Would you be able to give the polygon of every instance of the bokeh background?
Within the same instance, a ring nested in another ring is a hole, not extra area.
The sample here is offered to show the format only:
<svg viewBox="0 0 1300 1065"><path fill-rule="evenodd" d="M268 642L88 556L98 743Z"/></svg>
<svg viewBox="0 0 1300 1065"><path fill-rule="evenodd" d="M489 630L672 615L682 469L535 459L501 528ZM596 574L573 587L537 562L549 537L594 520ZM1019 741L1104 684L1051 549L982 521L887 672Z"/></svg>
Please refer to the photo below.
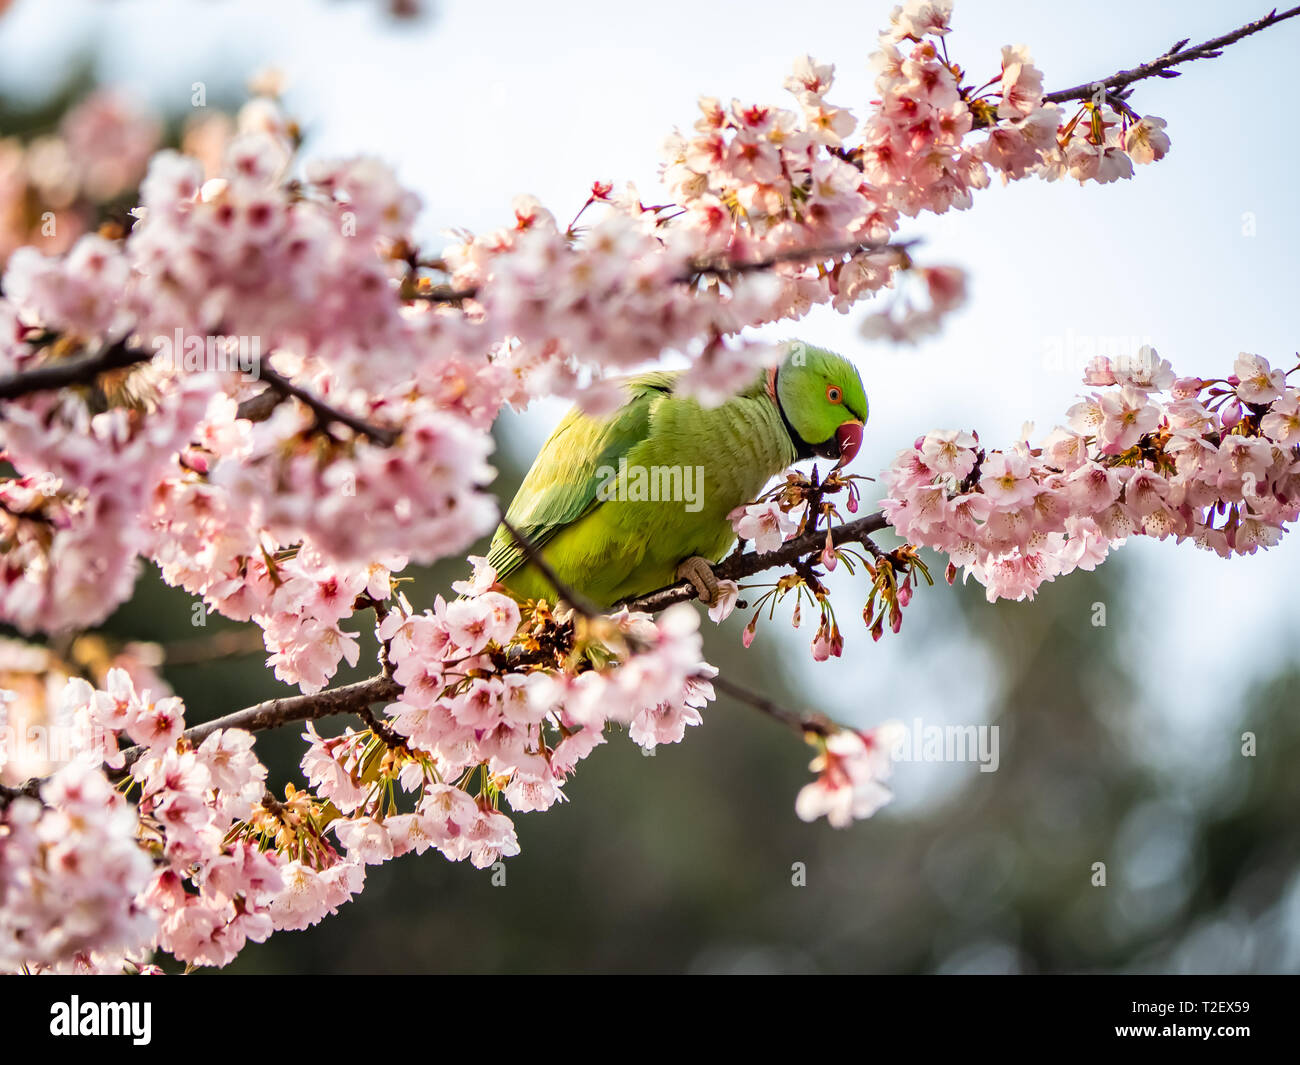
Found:
<svg viewBox="0 0 1300 1065"><path fill-rule="evenodd" d="M817 665L807 653L811 632L770 625L743 651L740 616L705 632L709 660L750 687L853 724L998 725L1000 764L989 774L968 763L901 764L894 804L845 832L797 821L792 804L812 751L773 723L722 698L684 743L647 756L618 736L581 766L562 807L517 819L523 853L507 863L507 884L429 853L372 869L362 897L314 929L250 946L227 972L769 971L984 972L1083 971L1300 972L1300 705L1300 544L1286 539L1275 550L1228 562L1173 543L1130 542L1100 569L1044 586L1035 604L987 604L978 586L924 589L907 611L903 632L878 643L848 624L844 658ZM675 127L690 127L698 94L784 103L781 81L799 53L837 64L835 100L862 114L873 93L867 59L890 2L611 3L442 0L402 19L378 1L15 0L0 20L0 153L56 129L72 101L105 85L160 116L173 140L194 118L193 83L204 82L210 109L239 107L250 75L274 66L286 76L285 102L305 131L304 155L380 155L425 199L421 232L434 247L447 227L484 230L507 222L512 195L529 191L567 220L595 179L635 182L649 200L657 193L658 143ZM1300 246L1290 95L1300 23L1284 23L1169 81L1144 82L1131 102L1168 120L1173 151L1130 181L1104 187L1028 181L979 193L974 210L904 224L903 236L924 238L918 258L967 268L971 299L942 335L915 347L887 348L857 336L860 317L819 309L792 328L855 359L869 390L873 416L856 469L874 474L921 432L943 426L973 428L996 447L1033 420L1044 434L1073 402L1087 357L1152 344L1183 374L1223 374L1241 349L1289 367L1296 358L1295 248ZM1266 6L1224 1L1177 5L1098 0L1085 9L984 0L958 0L949 52L979 82L996 72L1002 44L1027 43L1055 89L1152 59L1182 36L1199 42L1265 13ZM283 691L253 652L185 665L191 603L144 570L136 597L106 625L109 641L148 640L176 649L163 669L197 722ZM501 419L498 488L506 500L561 409L545 403ZM289 729L261 743L277 783L297 779L298 739ZM424 604L466 568L454 562L419 573L410 598ZM842 572L835 577L842 618L863 595ZM1106 862L1107 886L1094 886L1093 863Z"/></svg>

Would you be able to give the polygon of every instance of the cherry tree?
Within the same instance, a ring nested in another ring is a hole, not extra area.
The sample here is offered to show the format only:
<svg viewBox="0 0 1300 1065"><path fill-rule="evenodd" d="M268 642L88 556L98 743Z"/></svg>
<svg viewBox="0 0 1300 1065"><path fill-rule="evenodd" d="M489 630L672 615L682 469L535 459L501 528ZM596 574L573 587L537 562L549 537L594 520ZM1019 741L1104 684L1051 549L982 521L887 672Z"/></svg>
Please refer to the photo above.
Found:
<svg viewBox="0 0 1300 1065"><path fill-rule="evenodd" d="M411 603L401 589L403 568L463 555L499 522L490 430L501 410L558 395L600 412L616 401L617 375L676 351L690 358L681 386L706 404L724 401L779 354L749 331L827 306L862 316L863 335L898 342L935 332L965 297L965 277L906 238L909 219L969 208L991 181L1125 181L1169 152L1165 121L1135 109L1138 86L1298 14L1294 8L1090 83L1049 92L1025 47L969 58L972 74L948 54L951 0L911 1L895 10L872 55L878 99L851 109L834 97L833 66L804 55L785 79L785 104L701 99L694 123L664 142L661 196L598 180L569 224L521 195L499 229L428 250L411 236L421 204L378 159L301 159L297 127L272 94L252 99L234 118L157 152L158 124L101 95L74 112L60 134L71 190L60 246L26 224L1 232L0 430L10 471L0 482L0 618L32 638L90 631L130 597L142 564L191 595L198 610L257 625L275 678L299 692L193 724L146 654L124 648L93 677L75 675L35 641L21 651L42 685L5 693L8 711L48 721L70 740L49 774L0 787L0 969L145 972L159 949L192 966L224 966L250 941L314 924L363 890L367 866L415 851L487 868L521 849L513 815L550 809L581 762L620 731L645 749L680 741L719 691L785 723L813 746L812 778L794 801L798 816L844 826L887 803L893 726L860 731L774 704L704 662L694 586L682 581L600 613L557 581L564 603L515 600L481 558L434 603ZM744 604L746 646L766 618L816 613L812 657L839 656L846 639L823 577L839 565L856 575L866 633L897 632L919 583L933 583L922 548L937 552L949 584L961 573L995 598L1031 599L1043 582L1096 566L1131 536L1190 542L1228 557L1273 546L1300 513L1300 389L1264 355L1242 353L1197 377L1146 347L1127 360L1094 360L1080 399L1044 439L986 443L974 427L938 428L899 450L875 512L863 513L859 477L794 471L733 518L741 547L714 570L725 594L708 615L719 624ZM270 791L255 735L288 724L302 728L304 785ZM381 654L370 679L331 687L341 663L358 664L358 626L374 627ZM139 184L129 224L91 228L88 208ZM21 187L0 185L0 196L55 196L36 167ZM873 537L891 528L906 542L886 550Z"/></svg>

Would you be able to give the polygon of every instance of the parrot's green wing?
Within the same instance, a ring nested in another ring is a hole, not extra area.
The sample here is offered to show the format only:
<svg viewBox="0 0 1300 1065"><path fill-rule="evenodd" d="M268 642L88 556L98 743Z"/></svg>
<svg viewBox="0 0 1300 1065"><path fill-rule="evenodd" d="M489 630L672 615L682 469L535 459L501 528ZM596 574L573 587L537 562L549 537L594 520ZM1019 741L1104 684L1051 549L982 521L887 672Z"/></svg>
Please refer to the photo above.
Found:
<svg viewBox="0 0 1300 1065"><path fill-rule="evenodd" d="M567 414L543 446L506 513L506 520L535 547L541 547L562 529L578 520L598 503L598 488L607 478L601 468L617 468L619 462L649 431L652 408L656 400L671 393L679 373L660 371L629 378L626 383L627 403L604 418L592 418L575 407ZM526 563L526 554L503 524L497 529L486 559L502 580Z"/></svg>

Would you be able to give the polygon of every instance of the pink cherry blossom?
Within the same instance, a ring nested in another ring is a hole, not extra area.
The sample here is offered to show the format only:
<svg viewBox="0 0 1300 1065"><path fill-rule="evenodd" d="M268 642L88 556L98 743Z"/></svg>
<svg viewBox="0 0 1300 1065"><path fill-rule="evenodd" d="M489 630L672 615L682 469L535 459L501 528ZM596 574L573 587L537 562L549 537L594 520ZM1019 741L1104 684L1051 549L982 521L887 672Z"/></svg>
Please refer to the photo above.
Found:
<svg viewBox="0 0 1300 1065"><path fill-rule="evenodd" d="M797 529L796 525L779 506L775 500L751 505L733 517L733 523L737 536L753 542L755 550L761 552L772 551L792 535Z"/></svg>

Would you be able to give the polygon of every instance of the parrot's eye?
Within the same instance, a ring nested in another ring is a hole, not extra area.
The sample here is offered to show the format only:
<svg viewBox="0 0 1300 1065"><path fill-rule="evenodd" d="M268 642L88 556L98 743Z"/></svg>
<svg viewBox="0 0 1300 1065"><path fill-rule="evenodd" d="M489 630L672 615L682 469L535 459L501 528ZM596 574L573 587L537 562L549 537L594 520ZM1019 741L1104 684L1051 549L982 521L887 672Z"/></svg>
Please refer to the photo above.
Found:
<svg viewBox="0 0 1300 1065"><path fill-rule="evenodd" d="M833 404L840 404L842 401L842 393L840 389L833 385L827 386L826 395L829 402Z"/></svg>

